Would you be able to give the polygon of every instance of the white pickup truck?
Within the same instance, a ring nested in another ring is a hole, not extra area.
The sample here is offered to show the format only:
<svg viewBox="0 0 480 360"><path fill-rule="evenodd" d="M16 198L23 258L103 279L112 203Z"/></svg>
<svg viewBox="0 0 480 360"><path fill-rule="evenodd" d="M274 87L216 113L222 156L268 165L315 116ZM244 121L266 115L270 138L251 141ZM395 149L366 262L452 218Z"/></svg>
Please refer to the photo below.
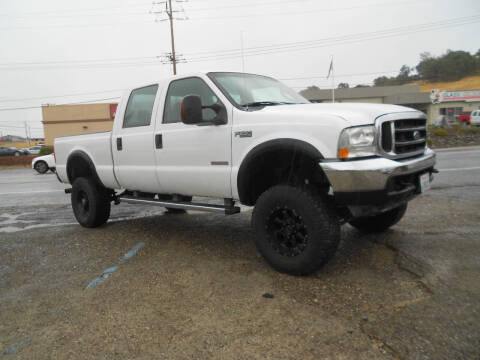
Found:
<svg viewBox="0 0 480 360"><path fill-rule="evenodd" d="M316 270L334 255L340 241L340 225L347 222L362 231L383 231L398 222L406 211L408 201L429 188L435 163L435 153L427 147L427 127L425 114L413 109L394 105L353 103L319 104L311 103L291 89L274 79L259 75L224 72L211 72L172 77L133 89L125 93L118 107L112 132L55 138L56 170L60 181L72 184L71 201L75 217L82 226L95 227L104 224L109 218L111 201L158 205L174 211L197 210L219 212L230 215L241 211L234 203L253 206L252 225L256 233L256 247L271 266L280 271L292 274L307 274ZM222 199L222 205L191 201L194 196Z"/></svg>

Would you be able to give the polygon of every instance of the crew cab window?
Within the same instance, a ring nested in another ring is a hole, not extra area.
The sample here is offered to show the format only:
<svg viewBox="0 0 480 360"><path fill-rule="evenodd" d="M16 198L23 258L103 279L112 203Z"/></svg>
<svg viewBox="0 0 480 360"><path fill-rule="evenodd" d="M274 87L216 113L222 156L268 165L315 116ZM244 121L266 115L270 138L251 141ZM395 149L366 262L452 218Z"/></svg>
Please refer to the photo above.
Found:
<svg viewBox="0 0 480 360"><path fill-rule="evenodd" d="M195 77L171 81L166 97L165 104L163 123L172 123L181 122L180 108L183 98L188 95L196 95L200 96L203 106L210 106L220 101L217 97L205 82L202 79ZM216 114L212 109L203 109L203 120L208 121L215 118Z"/></svg>
<svg viewBox="0 0 480 360"><path fill-rule="evenodd" d="M123 125L124 128L144 126L150 125L154 102L158 88L158 85L153 85L133 90L128 101L125 113Z"/></svg>

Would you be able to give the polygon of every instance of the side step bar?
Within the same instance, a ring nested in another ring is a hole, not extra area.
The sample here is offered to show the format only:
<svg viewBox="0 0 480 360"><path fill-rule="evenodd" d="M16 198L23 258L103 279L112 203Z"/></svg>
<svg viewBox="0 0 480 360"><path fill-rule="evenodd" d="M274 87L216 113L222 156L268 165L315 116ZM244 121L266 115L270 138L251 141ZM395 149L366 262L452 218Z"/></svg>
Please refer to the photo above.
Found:
<svg viewBox="0 0 480 360"><path fill-rule="evenodd" d="M234 206L215 205L199 203L183 202L167 201L136 197L127 195L122 195L118 197L118 201L128 203L150 205L173 208L178 209L190 210L205 211L225 214L226 215L230 215L235 214L240 212L240 207Z"/></svg>

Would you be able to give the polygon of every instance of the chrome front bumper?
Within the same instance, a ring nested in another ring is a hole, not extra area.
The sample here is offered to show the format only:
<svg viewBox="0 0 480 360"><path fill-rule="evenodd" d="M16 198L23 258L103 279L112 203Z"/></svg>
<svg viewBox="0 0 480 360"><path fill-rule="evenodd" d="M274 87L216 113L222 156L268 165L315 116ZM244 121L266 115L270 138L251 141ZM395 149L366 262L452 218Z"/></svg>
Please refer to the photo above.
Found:
<svg viewBox="0 0 480 360"><path fill-rule="evenodd" d="M414 159L394 160L383 158L377 158L362 160L325 162L321 162L320 165L325 173L333 189L334 193L341 192L368 192L372 191L385 190L388 182L390 178L397 176L419 173L424 170L433 169L436 162L436 156L434 151L427 149L423 155Z"/></svg>

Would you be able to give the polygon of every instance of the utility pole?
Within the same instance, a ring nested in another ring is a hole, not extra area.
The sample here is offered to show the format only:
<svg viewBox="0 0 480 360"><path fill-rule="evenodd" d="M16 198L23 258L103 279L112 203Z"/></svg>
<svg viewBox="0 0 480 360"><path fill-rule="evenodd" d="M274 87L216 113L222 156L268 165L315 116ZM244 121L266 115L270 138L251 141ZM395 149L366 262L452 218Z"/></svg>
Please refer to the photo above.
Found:
<svg viewBox="0 0 480 360"><path fill-rule="evenodd" d="M174 26L174 20L185 20L189 19L185 16L182 18L174 17L174 13L184 13L184 9L182 8L179 10L173 10L172 4L172 0L165 0L163 1L153 2L153 6L157 5L161 5L165 4L165 10L150 10L150 13L156 15L155 21L159 22L168 20L170 24L171 52L161 56L165 59L161 63L172 63L173 69L173 74L176 75L177 73L177 63L182 62L186 62L184 58L176 53L175 49ZM178 3L186 2L189 0L173 0ZM166 14L167 18L162 18L161 15Z"/></svg>
<svg viewBox="0 0 480 360"><path fill-rule="evenodd" d="M30 147L30 142L28 134L28 128L26 120L24 123L25 132L25 136L27 141Z"/></svg>
<svg viewBox="0 0 480 360"><path fill-rule="evenodd" d="M171 39L172 57L173 70L173 74L176 75L176 65L175 46L174 37L173 20L172 7L171 0L168 0L169 5L168 8L168 13L170 24Z"/></svg>

